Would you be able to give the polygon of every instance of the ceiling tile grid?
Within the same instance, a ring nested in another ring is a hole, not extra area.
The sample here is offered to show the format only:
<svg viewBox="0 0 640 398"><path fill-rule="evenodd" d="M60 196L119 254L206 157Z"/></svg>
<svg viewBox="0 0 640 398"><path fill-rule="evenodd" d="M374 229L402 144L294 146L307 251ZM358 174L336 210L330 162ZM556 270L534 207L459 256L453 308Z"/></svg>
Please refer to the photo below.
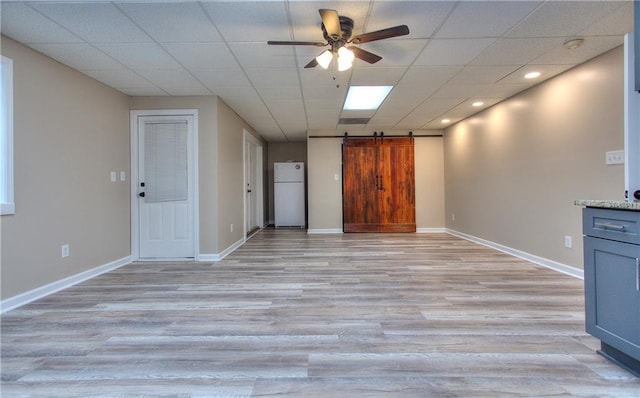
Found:
<svg viewBox="0 0 640 398"><path fill-rule="evenodd" d="M405 1L401 0L323 1L289 0L259 1L195 1L169 0L147 1L21 1L3 0L0 4L0 29L3 34L128 95L217 95L249 123L268 141L297 141L306 139L307 130L404 129L440 129L479 111L469 105L470 99L483 99L485 108L620 45L624 34L633 30L633 1ZM353 36L406 23L410 35L353 45L383 57L373 65L356 58L352 69L345 72L303 67L327 47L305 46L268 46L267 40L324 42L318 9L334 9L354 20ZM394 85L393 90L377 111L342 111L349 85ZM339 117L372 117L367 126L339 125ZM568 51L563 44L573 38L584 38L583 46ZM539 79L525 82L522 75L534 69L542 73ZM448 125L439 121L445 117L451 120Z"/></svg>

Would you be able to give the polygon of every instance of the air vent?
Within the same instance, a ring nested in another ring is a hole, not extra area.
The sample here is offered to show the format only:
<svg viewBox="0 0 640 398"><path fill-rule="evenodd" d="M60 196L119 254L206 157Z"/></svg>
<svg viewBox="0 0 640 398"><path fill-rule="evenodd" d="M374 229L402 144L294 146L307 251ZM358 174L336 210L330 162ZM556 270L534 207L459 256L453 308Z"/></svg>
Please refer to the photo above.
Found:
<svg viewBox="0 0 640 398"><path fill-rule="evenodd" d="M340 118L338 124L343 125L361 125L359 124L365 125L369 122L370 118Z"/></svg>

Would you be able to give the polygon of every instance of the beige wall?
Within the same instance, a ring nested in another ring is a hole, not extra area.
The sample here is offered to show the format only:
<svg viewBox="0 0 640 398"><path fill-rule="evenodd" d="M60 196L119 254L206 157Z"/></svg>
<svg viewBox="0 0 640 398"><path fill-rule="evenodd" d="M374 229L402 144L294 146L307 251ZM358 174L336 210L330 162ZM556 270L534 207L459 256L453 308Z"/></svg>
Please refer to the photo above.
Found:
<svg viewBox="0 0 640 398"><path fill-rule="evenodd" d="M244 227L243 188L243 139L244 129L262 140L249 125L220 99L214 96L186 96L184 97L133 97L132 109L138 110L149 109L198 109L199 213L200 253L206 255L217 255L243 238ZM231 223L234 227L231 232Z"/></svg>
<svg viewBox="0 0 640 398"><path fill-rule="evenodd" d="M309 230L342 230L342 177L341 138L309 138L308 143L308 207ZM416 189L416 225L419 230L440 229L444 228L444 202L443 139L440 137L418 138L415 141ZM338 132L314 132L309 135L336 135ZM415 135L428 134L438 134L441 132L425 131L414 131ZM385 135L406 134L406 132L396 132L390 131ZM354 132L350 134L372 134L369 132ZM339 179L334 179L337 174Z"/></svg>
<svg viewBox="0 0 640 398"><path fill-rule="evenodd" d="M623 165L605 166L605 151L623 149L623 49L620 47L497 105L446 130L444 142L446 198L446 222L448 228L582 269L581 209L573 205L574 199L624 199ZM572 236L573 249L564 248L564 235Z"/></svg>
<svg viewBox="0 0 640 398"><path fill-rule="evenodd" d="M244 238L244 204L243 199L245 194L243 154L244 148L244 131L246 130L261 141L262 140L246 122L222 101L218 101L218 195L217 199L219 216L217 228L219 232L218 252L223 251ZM263 145L263 153L266 153L266 145ZM230 230L233 223L233 231Z"/></svg>
<svg viewBox="0 0 640 398"><path fill-rule="evenodd" d="M198 109L198 148L199 214L199 252L204 253L218 253L217 208L218 181L216 156L210 155L217 153L217 123L218 117L217 98L213 96L187 96L183 97L133 97L131 110L179 109Z"/></svg>
<svg viewBox="0 0 640 398"><path fill-rule="evenodd" d="M1 286L3 299L17 295L70 276L130 256L129 183L129 97L3 36L1 53L14 61L14 139L15 215L1 216L2 242ZM110 182L110 171L126 171L127 182ZM62 260L60 247L64 244L70 244L70 256Z"/></svg>
<svg viewBox="0 0 640 398"><path fill-rule="evenodd" d="M274 185L274 162L297 161L301 161L307 164L307 142L289 142L283 143L275 142L273 143L269 143L268 148L267 174L266 187L268 190L268 222L272 224L275 220L274 209L274 194L273 189ZM307 166L305 169L305 174L307 171Z"/></svg>

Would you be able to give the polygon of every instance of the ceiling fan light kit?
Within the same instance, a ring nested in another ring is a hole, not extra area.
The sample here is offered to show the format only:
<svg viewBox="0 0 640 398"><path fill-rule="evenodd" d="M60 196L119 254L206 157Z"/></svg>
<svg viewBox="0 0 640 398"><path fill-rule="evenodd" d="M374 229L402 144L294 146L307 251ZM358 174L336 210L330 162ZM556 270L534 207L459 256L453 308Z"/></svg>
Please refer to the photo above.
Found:
<svg viewBox="0 0 640 398"><path fill-rule="evenodd" d="M323 47L330 46L330 49L326 50L309 62L304 68L312 68L318 65L327 70L335 54L337 61L338 71L344 71L350 69L355 58L360 59L370 64L374 64L382 59L382 57L357 47L352 46L344 47L348 44L358 44L390 38L409 34L409 28L405 25L401 25L372 32L366 33L351 37L354 23L351 18L344 16L339 16L336 10L326 9L320 9L319 12L322 20L321 27L326 42L280 41L268 41L268 45L299 45Z"/></svg>

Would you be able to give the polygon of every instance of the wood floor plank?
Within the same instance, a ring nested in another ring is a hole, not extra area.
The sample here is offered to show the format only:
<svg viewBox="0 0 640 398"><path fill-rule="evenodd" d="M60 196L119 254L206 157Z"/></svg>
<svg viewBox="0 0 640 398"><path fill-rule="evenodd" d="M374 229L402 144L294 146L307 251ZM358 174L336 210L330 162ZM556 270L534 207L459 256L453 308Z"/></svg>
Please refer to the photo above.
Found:
<svg viewBox="0 0 640 398"><path fill-rule="evenodd" d="M491 249L445 234L355 234L307 235L304 230L264 229L220 263L164 262L131 264L4 314L1 320L1 393L3 397L90 397L168 396L175 397L248 397L279 396L302 397L526 397L535 396L584 397L640 397L640 380L595 353L599 341L584 333L584 306L582 281Z"/></svg>

